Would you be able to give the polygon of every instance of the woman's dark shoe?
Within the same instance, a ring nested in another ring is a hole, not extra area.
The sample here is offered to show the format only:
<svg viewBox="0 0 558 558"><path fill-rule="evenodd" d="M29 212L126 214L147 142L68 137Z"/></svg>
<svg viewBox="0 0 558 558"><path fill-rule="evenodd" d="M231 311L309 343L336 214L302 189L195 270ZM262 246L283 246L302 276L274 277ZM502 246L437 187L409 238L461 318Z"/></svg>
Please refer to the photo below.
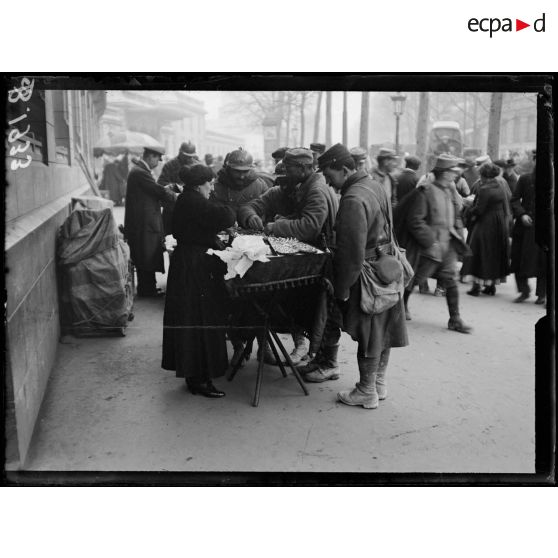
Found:
<svg viewBox="0 0 558 558"><path fill-rule="evenodd" d="M494 296L496 292L496 288L495 285L487 285L482 289L483 294Z"/></svg>
<svg viewBox="0 0 558 558"><path fill-rule="evenodd" d="M515 300L514 298L514 303L522 303L530 297L529 293L521 293Z"/></svg>
<svg viewBox="0 0 558 558"><path fill-rule="evenodd" d="M209 381L204 384L188 384L188 388L190 392L194 395L199 394L209 398L218 398L226 396L225 392L219 390L213 385L211 381Z"/></svg>
<svg viewBox="0 0 558 558"><path fill-rule="evenodd" d="M478 297L480 293L480 285L477 283L475 283L472 288L471 290L467 291L468 296L469 295Z"/></svg>
<svg viewBox="0 0 558 558"><path fill-rule="evenodd" d="M546 304L546 297L542 296L540 296L536 299L535 304L542 305Z"/></svg>

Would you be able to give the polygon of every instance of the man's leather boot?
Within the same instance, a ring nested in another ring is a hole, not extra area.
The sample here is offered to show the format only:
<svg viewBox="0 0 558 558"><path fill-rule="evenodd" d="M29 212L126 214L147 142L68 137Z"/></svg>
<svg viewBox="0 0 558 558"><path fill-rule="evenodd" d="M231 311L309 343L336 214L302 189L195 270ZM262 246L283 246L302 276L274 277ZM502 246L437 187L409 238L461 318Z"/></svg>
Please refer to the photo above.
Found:
<svg viewBox="0 0 558 558"><path fill-rule="evenodd" d="M354 390L341 391L336 395L339 401L347 405L358 406L362 406L367 409L374 409L378 407L379 403L378 394L376 388L376 380L380 357L368 358L358 357L358 363L360 376L360 380L355 386Z"/></svg>
<svg viewBox="0 0 558 558"><path fill-rule="evenodd" d="M330 380L337 380L339 377L340 370L338 365L337 358L339 348L339 344L329 346L325 346L322 351L322 358L318 369L310 372L304 376L304 380L308 382L318 383Z"/></svg>

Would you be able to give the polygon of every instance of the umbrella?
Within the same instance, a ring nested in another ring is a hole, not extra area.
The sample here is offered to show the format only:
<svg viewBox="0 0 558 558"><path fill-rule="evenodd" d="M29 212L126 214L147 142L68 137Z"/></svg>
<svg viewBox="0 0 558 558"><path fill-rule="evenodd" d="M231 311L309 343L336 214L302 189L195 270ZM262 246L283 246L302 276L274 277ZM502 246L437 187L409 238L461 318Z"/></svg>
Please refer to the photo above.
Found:
<svg viewBox="0 0 558 558"><path fill-rule="evenodd" d="M145 148L153 147L162 148L161 143L147 134L131 131L126 131L117 133L110 137L103 138L94 148L94 156L98 157L105 153L116 155L127 151L136 152L140 152Z"/></svg>

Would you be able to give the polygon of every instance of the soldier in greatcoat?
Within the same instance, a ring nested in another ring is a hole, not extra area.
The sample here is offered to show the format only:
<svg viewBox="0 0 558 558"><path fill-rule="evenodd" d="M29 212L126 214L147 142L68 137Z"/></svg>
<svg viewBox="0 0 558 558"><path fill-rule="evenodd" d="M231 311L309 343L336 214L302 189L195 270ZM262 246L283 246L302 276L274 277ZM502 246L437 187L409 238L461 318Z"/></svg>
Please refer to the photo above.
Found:
<svg viewBox="0 0 558 558"><path fill-rule="evenodd" d="M392 250L393 234L389 216L390 202L382 185L372 179L366 171L356 171L354 160L346 147L336 143L317 160L327 182L342 194L336 221L336 248L333 261L334 275L334 293L343 314L343 328L358 344L357 358L359 370L359 379L354 389L338 392L338 401L348 405L358 405L368 409L377 408L379 399L385 399L387 392L385 378L391 347L400 347L408 344L403 301L378 314L367 314L360 308L361 296L360 277L365 260L376 257L377 250Z"/></svg>

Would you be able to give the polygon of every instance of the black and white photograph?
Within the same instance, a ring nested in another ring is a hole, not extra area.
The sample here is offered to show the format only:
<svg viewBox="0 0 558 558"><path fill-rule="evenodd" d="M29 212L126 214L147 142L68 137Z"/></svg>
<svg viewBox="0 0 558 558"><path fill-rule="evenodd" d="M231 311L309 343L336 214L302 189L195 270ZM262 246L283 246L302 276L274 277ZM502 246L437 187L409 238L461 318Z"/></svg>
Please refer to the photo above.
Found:
<svg viewBox="0 0 558 558"><path fill-rule="evenodd" d="M235 483L235 474L255 483L278 478L338 483L421 478L481 478L486 482L545 473L550 428L554 298L552 127L552 101L548 75L296 75L46 76L5 75L5 435L5 475L17 482L87 483L95 475L110 475L116 484L166 473L167 482Z"/></svg>

